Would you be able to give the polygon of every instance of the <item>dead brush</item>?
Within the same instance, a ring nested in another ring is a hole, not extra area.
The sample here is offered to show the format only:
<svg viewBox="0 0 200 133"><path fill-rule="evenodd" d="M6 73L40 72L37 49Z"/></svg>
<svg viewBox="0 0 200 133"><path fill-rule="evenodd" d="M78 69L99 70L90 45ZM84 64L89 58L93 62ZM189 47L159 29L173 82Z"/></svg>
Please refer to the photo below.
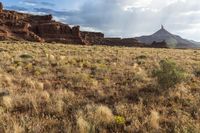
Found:
<svg viewBox="0 0 200 133"><path fill-rule="evenodd" d="M1 87L3 87L5 89L7 87L12 87L13 85L12 81L12 77L10 75L6 74L0 74L1 85L0 83Z"/></svg>
<svg viewBox="0 0 200 133"><path fill-rule="evenodd" d="M155 129L159 129L159 121L160 117L158 112L154 110L152 110L150 116L150 126Z"/></svg>

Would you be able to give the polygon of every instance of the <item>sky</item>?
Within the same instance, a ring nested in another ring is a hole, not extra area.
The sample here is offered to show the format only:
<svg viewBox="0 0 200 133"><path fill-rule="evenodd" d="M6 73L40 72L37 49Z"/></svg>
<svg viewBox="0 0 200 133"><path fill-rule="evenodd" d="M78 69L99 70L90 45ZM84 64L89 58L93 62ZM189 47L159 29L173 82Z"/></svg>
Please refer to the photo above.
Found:
<svg viewBox="0 0 200 133"><path fill-rule="evenodd" d="M80 25L82 30L86 30L93 31L102 32L108 37L134 37L144 35L149 35L160 29L161 24L163 24L167 30L174 34L180 35L184 38L200 41L200 0L50 0L1 0L3 3L5 8L8 9L37 14L52 14L55 20L58 20L67 24L74 25Z"/></svg>

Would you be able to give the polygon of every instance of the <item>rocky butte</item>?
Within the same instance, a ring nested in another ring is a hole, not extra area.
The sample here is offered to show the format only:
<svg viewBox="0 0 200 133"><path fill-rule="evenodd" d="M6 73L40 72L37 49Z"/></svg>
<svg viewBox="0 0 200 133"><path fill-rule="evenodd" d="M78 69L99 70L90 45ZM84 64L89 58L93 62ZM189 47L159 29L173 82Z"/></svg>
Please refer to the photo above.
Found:
<svg viewBox="0 0 200 133"><path fill-rule="evenodd" d="M65 24L60 23L53 20L51 15L40 16L36 15L26 14L13 11L5 10L4 11L3 6L1 2L0 5L0 39L3 40L24 40L40 42L51 42L68 43L85 44L83 39L82 41L80 34L79 26L71 27Z"/></svg>
<svg viewBox="0 0 200 133"><path fill-rule="evenodd" d="M198 48L199 46L199 44L197 42L185 39L184 39L181 37L177 35L175 35L166 30L163 25L161 25L161 29L154 33L154 34L146 36L137 37L134 39L136 39L140 42L150 46L151 47L164 47L168 46L166 47L183 48Z"/></svg>

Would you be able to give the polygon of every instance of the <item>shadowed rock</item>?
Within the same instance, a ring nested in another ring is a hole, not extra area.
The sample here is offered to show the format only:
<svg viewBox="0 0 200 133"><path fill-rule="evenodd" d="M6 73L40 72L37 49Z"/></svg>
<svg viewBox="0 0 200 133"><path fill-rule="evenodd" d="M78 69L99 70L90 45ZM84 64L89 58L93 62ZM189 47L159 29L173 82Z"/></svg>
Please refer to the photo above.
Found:
<svg viewBox="0 0 200 133"><path fill-rule="evenodd" d="M1 1L0 3L0 11L4 10L3 9L3 5Z"/></svg>

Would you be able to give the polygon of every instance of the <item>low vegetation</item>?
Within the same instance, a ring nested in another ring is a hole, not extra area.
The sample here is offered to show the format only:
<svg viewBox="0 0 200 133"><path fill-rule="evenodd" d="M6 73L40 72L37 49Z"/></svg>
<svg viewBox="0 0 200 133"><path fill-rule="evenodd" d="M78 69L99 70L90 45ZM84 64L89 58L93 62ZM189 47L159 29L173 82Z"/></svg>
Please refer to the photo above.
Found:
<svg viewBox="0 0 200 133"><path fill-rule="evenodd" d="M190 49L186 50L142 48L110 47L104 46L81 46L57 44L45 44L25 42L0 42L0 133L79 133L110 133L115 132L122 133L145 132L156 133L154 132L191 133L199 133L200 129L200 82L199 75L200 51Z"/></svg>
<svg viewBox="0 0 200 133"><path fill-rule="evenodd" d="M195 76L200 77L200 63L198 67L199 68L196 68L194 72Z"/></svg>
<svg viewBox="0 0 200 133"><path fill-rule="evenodd" d="M161 60L159 64L160 64L160 68L154 71L154 76L157 77L158 83L159 86L164 89L168 89L172 87L174 87L179 83L183 82L186 78L186 74L181 66L177 66L175 62L167 60Z"/></svg>

